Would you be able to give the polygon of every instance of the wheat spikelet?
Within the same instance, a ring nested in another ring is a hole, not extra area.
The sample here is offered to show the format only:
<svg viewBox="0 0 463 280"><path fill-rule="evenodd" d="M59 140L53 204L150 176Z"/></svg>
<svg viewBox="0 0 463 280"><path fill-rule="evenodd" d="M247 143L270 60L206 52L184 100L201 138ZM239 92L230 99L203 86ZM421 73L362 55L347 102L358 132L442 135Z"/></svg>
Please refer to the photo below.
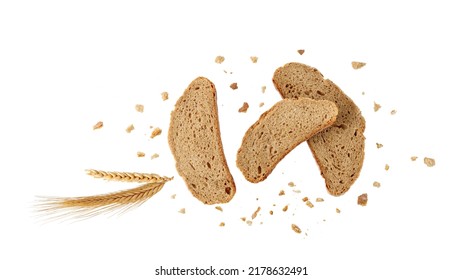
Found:
<svg viewBox="0 0 463 280"><path fill-rule="evenodd" d="M160 176L156 174L152 173L147 173L125 172L103 171L99 170L89 169L86 170L87 174L95 178L101 178L107 180L114 181L127 182L150 183L156 183L165 182L171 180L172 178Z"/></svg>
<svg viewBox="0 0 463 280"><path fill-rule="evenodd" d="M86 219L97 215L115 211L121 213L141 205L162 189L165 183L172 179L167 179L166 181L147 183L135 188L106 194L92 196L78 197L41 197L35 207L39 215L45 217L49 220L79 219Z"/></svg>

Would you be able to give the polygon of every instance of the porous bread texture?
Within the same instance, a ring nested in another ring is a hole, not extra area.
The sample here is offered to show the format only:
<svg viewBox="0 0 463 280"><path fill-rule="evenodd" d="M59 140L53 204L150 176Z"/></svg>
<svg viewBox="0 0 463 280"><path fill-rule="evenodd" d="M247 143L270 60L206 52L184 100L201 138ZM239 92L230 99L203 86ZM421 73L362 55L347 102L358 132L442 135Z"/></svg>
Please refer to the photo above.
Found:
<svg viewBox="0 0 463 280"><path fill-rule="evenodd" d="M339 112L336 122L330 127L309 139L308 143L319 166L321 173L325 180L326 186L329 193L335 196L341 195L348 191L359 176L363 164L364 156L365 138L363 134L365 130L365 121L359 109L349 97L343 93L341 89L328 79L325 79L321 73L316 69L307 65L299 63L289 63L275 70L273 78L273 83L283 98L297 98L306 97L321 100L328 100L333 102L337 105Z"/></svg>
<svg viewBox="0 0 463 280"><path fill-rule="evenodd" d="M279 162L292 150L301 143L308 140L312 136L335 122L338 110L335 104L329 101L317 101L307 98L302 98L298 99L285 99L278 102L271 108L262 114L258 120L247 131L243 138L241 146L237 154L237 165L247 180L254 183L260 182L267 178Z"/></svg>
<svg viewBox="0 0 463 280"><path fill-rule="evenodd" d="M191 83L177 102L171 116L168 138L169 145L175 159L177 171L184 180L193 196L206 204L227 203L232 199L236 191L236 187L225 158L220 134L215 85L205 77L199 77Z"/></svg>

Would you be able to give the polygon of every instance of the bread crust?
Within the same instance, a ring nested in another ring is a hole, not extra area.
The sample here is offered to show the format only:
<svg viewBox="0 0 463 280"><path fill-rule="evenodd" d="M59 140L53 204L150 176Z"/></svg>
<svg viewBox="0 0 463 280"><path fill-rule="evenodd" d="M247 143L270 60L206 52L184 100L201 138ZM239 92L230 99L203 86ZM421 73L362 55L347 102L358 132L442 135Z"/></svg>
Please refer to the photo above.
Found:
<svg viewBox="0 0 463 280"><path fill-rule="evenodd" d="M325 78L317 69L301 63L289 63L275 70L273 78L273 83L283 98L296 98L307 97L319 100L329 100L336 103L339 109L338 117L335 123L330 127L308 140L309 146L320 169L321 173L325 180L326 187L329 193L335 196L341 195L348 191L359 176L361 170L363 165L365 141L364 133L366 125L365 120L361 114L360 110L350 98L342 92L340 88L331 81Z"/></svg>
<svg viewBox="0 0 463 280"><path fill-rule="evenodd" d="M187 88L177 102L171 116L168 138L169 145L176 162L176 167L179 174L184 180L188 188L194 197L207 204L227 203L232 199L236 191L235 182L229 170L225 157L221 139L217 108L216 91L214 84L205 77L197 77Z"/></svg>

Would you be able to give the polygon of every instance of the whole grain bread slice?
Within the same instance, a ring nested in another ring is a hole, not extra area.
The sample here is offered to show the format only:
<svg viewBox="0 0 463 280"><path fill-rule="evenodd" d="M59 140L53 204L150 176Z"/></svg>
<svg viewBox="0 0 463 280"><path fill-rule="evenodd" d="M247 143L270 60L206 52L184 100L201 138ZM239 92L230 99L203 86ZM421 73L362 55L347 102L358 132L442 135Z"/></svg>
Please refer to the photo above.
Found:
<svg viewBox="0 0 463 280"><path fill-rule="evenodd" d="M225 158L220 134L215 87L213 83L204 77L199 77L191 83L177 102L171 116L168 138L169 145L176 161L177 170L186 183L193 196L206 204L227 203L232 199L236 191L236 187Z"/></svg>
<svg viewBox="0 0 463 280"><path fill-rule="evenodd" d="M258 120L247 131L243 138L241 146L237 154L237 165L247 180L256 183L262 181L267 178L279 162L292 150L298 145L307 140L315 134L328 127L335 122L338 110L335 104L329 101L317 101L307 98L301 98L299 99L285 99L278 102L271 108L262 114Z"/></svg>
<svg viewBox="0 0 463 280"><path fill-rule="evenodd" d="M342 92L342 90L331 81L324 78L322 74L315 68L299 63L289 63L275 70L273 78L273 83L283 98L296 98L307 97L319 100L328 100L334 102L338 106L339 112L336 122L330 127L309 139L308 143L318 164L325 181L328 192L333 195L338 196L343 194L348 191L359 175L363 164L364 154L365 138L363 134L365 129L365 121L361 114L360 110L350 98Z"/></svg>

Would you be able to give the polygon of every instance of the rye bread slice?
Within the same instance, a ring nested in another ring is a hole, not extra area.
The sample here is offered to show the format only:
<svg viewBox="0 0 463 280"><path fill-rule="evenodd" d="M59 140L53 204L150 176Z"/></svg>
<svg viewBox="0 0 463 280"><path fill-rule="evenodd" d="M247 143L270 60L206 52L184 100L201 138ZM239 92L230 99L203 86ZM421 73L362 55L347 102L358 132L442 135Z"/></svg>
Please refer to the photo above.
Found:
<svg viewBox="0 0 463 280"><path fill-rule="evenodd" d="M299 63L289 63L275 70L273 78L273 83L283 98L294 98L307 97L319 100L328 100L334 102L338 106L339 112L336 122L330 127L311 138L308 143L318 164L325 181L328 192L335 196L341 195L348 191L359 175L363 164L364 156L365 138L363 134L365 130L365 121L359 109L349 97L342 92L342 90L331 81L324 78L322 74L315 68Z"/></svg>
<svg viewBox="0 0 463 280"><path fill-rule="evenodd" d="M315 134L328 127L335 122L338 110L334 103L326 100L318 101L307 98L301 98L299 99L285 99L278 102L271 108L262 114L258 120L248 129L243 138L241 146L237 154L237 165L247 180L254 183L260 182L267 178L279 162L292 150L298 145L307 140Z"/></svg>
<svg viewBox="0 0 463 280"><path fill-rule="evenodd" d="M207 204L227 203L232 199L236 191L236 187L225 158L220 134L215 87L213 83L204 77L199 77L191 83L177 102L171 116L168 138L169 145L176 161L176 167L179 174L184 180L194 197Z"/></svg>

